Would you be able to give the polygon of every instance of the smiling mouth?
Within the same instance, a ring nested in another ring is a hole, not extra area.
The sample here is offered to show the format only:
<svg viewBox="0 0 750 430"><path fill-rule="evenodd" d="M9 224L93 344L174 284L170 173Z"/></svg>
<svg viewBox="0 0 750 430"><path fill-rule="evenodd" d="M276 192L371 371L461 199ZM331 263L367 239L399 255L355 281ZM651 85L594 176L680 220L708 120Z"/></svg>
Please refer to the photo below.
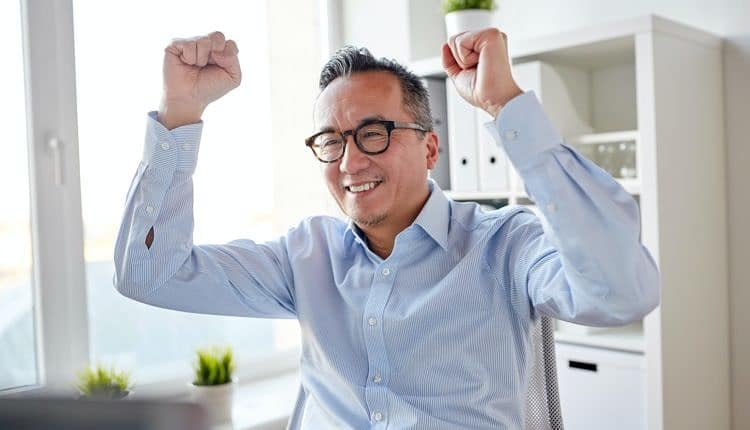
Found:
<svg viewBox="0 0 750 430"><path fill-rule="evenodd" d="M372 190L380 185L383 181L374 181L355 185L351 185L343 187L349 192L356 194Z"/></svg>

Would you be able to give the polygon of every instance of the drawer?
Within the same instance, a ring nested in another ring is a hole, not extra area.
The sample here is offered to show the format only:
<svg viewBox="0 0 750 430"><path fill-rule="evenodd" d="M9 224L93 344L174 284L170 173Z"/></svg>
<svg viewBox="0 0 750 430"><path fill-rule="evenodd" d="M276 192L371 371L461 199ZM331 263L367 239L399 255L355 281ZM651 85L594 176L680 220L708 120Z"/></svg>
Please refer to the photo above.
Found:
<svg viewBox="0 0 750 430"><path fill-rule="evenodd" d="M565 428L576 430L637 430L646 428L646 383L645 358L643 354L613 351L597 348L566 344L558 342L556 346L556 354L561 405Z"/></svg>

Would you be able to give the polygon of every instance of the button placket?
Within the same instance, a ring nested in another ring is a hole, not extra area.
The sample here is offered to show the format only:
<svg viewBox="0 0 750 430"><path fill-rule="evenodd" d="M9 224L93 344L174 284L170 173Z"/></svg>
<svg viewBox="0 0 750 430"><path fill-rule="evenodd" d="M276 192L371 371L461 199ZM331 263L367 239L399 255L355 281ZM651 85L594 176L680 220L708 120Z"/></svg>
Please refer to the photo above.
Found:
<svg viewBox="0 0 750 430"><path fill-rule="evenodd" d="M385 345L385 339L383 329L385 307L390 296L393 285L395 269L392 265L382 262L380 266L375 268L371 289L371 294L365 306L364 313L364 340L366 344L369 372L368 382L365 389L365 398L373 426L380 428L387 423L386 416L389 394L385 384L389 370L389 365Z"/></svg>

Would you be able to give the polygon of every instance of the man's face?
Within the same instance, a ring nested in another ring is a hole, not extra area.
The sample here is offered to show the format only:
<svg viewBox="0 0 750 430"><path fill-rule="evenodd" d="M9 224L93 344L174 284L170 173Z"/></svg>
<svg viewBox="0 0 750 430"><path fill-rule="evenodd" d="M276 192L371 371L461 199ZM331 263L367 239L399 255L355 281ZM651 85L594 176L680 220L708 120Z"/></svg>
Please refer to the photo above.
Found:
<svg viewBox="0 0 750 430"><path fill-rule="evenodd" d="M434 167L437 160L437 136L433 133L423 133L407 129L394 129L391 134L390 146L384 153L373 155L363 154L355 144L352 137L348 137L345 153L339 161L324 164L323 171L328 188L343 212L351 218L362 228L384 226L390 223L396 226L409 224L418 213L428 195L427 179L428 170ZM399 80L389 72L366 72L354 74L347 78L336 78L320 95L315 106L315 124L318 129L329 127L339 132L355 129L363 120L374 118L403 122L414 122L414 118L405 111Z"/></svg>

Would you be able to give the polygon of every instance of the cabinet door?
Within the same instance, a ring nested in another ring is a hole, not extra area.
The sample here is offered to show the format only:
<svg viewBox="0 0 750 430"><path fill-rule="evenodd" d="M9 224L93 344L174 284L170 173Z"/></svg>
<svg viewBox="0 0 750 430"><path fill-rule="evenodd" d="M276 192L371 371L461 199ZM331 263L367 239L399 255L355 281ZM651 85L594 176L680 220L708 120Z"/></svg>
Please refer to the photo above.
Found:
<svg viewBox="0 0 750 430"><path fill-rule="evenodd" d="M645 360L642 354L628 353L566 344L558 342L556 348L560 397L564 424L566 428L578 430L637 430L646 428L646 387Z"/></svg>

